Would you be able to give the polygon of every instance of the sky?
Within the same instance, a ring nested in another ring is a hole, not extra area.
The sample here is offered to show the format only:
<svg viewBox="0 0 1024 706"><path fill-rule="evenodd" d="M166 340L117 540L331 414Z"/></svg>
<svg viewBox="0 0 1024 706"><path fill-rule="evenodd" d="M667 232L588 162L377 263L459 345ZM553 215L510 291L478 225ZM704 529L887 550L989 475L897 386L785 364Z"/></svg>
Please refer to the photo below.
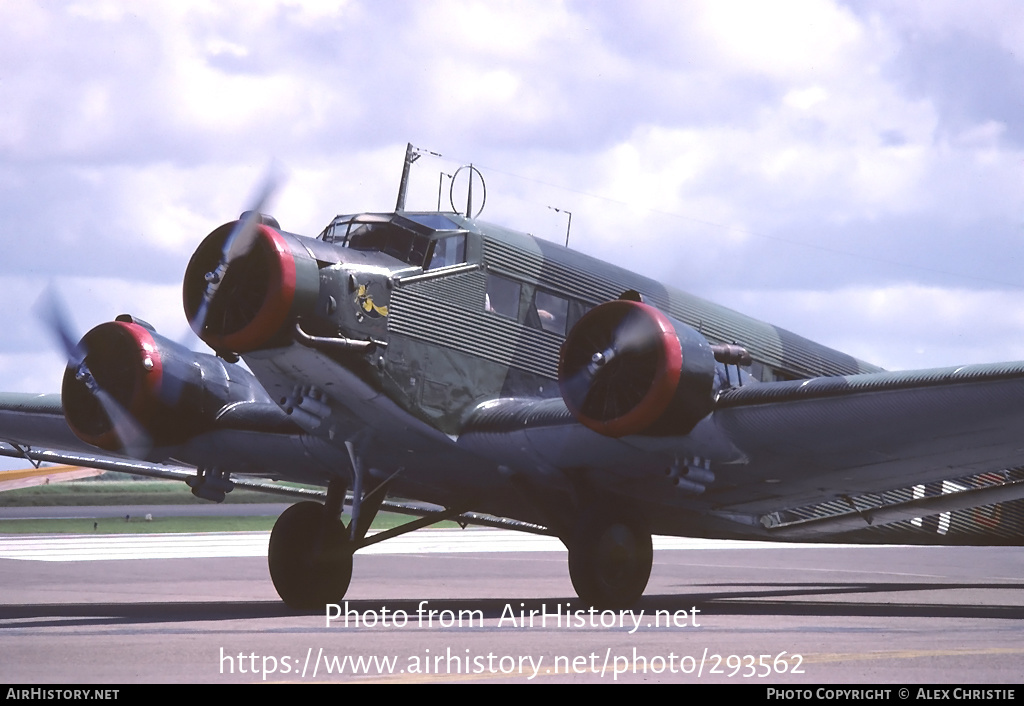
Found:
<svg viewBox="0 0 1024 706"><path fill-rule="evenodd" d="M0 390L57 392L64 363L34 309L42 292L53 286L67 302L79 333L127 311L201 350L182 313L180 282L191 253L208 231L239 216L273 162L287 177L269 209L288 231L315 236L336 213L393 210L406 142L426 151L412 168L409 209L435 209L442 177L470 161L481 169L489 189L482 219L562 242L572 212L571 246L894 370L1024 358L1024 6L1016 0L942 1L625 2L267 1L38 2L7 0L0 4L0 219L5 257L0 258Z"/></svg>

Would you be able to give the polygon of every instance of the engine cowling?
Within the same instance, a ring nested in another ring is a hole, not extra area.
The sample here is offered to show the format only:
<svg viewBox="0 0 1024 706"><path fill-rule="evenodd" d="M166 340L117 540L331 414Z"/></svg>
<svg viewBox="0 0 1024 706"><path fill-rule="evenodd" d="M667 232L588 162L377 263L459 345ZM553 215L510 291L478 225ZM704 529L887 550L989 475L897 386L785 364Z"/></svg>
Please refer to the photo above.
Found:
<svg viewBox="0 0 1024 706"><path fill-rule="evenodd" d="M318 268L315 261L298 241L298 236L283 232L265 222L257 223L253 242L247 251L218 272L224 257L225 244L237 224L237 220L217 228L206 237L191 258L183 281L183 302L186 315L196 334L216 351L242 353L287 343L291 322L315 303L319 286ZM202 322L199 315L210 280L220 278L215 295L209 300Z"/></svg>
<svg viewBox="0 0 1024 706"><path fill-rule="evenodd" d="M93 328L81 340L79 348L86 353L84 360L67 366L62 383L62 402L67 423L73 432L85 442L110 451L119 451L122 447L117 428L90 386L98 386L116 402L149 436L152 446L167 446L181 443L217 425L217 416L229 405L248 402L270 410L280 410L251 374L212 355L197 353L163 337L126 315Z"/></svg>
<svg viewBox="0 0 1024 706"><path fill-rule="evenodd" d="M564 402L580 423L603 435L619 437L637 434L653 436L684 435L712 411L715 379L715 359L709 343L700 333L649 305L633 300L614 300L596 307L581 318L568 335L562 348L559 366L559 385Z"/></svg>

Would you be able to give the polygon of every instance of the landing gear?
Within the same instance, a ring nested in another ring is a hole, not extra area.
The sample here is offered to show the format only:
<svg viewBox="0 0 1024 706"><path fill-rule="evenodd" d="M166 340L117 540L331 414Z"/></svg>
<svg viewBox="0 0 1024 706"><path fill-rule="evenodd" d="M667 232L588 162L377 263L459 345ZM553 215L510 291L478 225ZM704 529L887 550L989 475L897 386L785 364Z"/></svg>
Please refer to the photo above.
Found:
<svg viewBox="0 0 1024 706"><path fill-rule="evenodd" d="M300 610L323 610L326 603L339 603L344 596L351 580L353 550L344 524L336 517L329 517L325 507L315 502L301 502L288 508L278 519L271 534L268 556L271 578L280 596L289 607Z"/></svg>
<svg viewBox="0 0 1024 706"><path fill-rule="evenodd" d="M652 536L641 523L618 519L593 518L582 522L572 541L568 542L570 578L577 593L584 602L595 608L616 610L629 608L641 597L649 579L653 561Z"/></svg>

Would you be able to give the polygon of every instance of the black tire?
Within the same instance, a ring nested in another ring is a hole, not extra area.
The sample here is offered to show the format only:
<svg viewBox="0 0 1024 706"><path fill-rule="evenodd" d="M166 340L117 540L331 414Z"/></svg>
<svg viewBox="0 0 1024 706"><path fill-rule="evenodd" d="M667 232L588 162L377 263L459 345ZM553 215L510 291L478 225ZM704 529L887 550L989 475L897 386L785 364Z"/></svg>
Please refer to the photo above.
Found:
<svg viewBox="0 0 1024 706"><path fill-rule="evenodd" d="M289 607L299 610L323 610L326 604L341 602L350 583L352 572L352 552L348 545L344 524L338 519L330 519L325 527L323 506L316 502L299 502L285 510L274 525L269 544L268 560L271 577L278 594Z"/></svg>
<svg viewBox="0 0 1024 706"><path fill-rule="evenodd" d="M572 583L581 601L594 608L616 610L628 609L637 602L645 590L653 564L653 550L650 532L640 523L617 519L596 518L582 523L573 541L569 545L569 572Z"/></svg>

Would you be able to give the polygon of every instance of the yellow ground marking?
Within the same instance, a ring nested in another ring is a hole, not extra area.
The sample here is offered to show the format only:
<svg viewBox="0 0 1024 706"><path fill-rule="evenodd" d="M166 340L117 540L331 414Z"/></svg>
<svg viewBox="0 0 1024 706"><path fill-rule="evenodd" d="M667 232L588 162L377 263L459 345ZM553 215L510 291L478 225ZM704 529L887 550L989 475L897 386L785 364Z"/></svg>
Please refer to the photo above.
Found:
<svg viewBox="0 0 1024 706"><path fill-rule="evenodd" d="M62 465L49 467L7 471L0 471L0 491L4 491L72 480L100 475L105 472L101 470Z"/></svg>

